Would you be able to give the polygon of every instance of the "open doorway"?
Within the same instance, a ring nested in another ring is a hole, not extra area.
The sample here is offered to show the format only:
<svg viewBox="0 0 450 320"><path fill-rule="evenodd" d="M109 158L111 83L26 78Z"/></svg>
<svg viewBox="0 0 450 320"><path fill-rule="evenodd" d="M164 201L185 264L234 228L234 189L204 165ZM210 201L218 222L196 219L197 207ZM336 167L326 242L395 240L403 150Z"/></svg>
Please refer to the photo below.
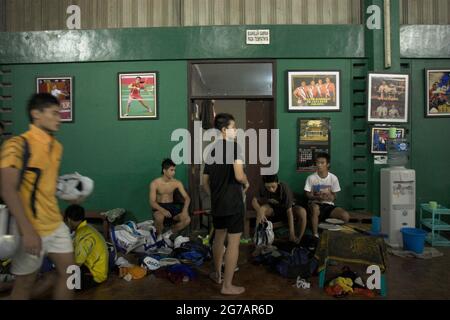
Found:
<svg viewBox="0 0 450 320"><path fill-rule="evenodd" d="M189 75L190 79L190 93L189 128L192 135L194 128L194 121L201 121L202 130L212 128L214 116L219 113L230 113L235 117L236 127L244 130L251 129L271 129L275 128L274 62L268 61L210 62L191 62ZM192 204L195 209L206 209L210 204L201 188L204 163L200 164L192 164L189 173L189 187L192 199ZM251 209L251 200L261 186L260 170L261 166L258 158L258 164L246 164L245 168L250 184L246 199L246 208ZM247 160L249 147L247 140L245 147ZM203 142L203 148L207 146L210 142Z"/></svg>

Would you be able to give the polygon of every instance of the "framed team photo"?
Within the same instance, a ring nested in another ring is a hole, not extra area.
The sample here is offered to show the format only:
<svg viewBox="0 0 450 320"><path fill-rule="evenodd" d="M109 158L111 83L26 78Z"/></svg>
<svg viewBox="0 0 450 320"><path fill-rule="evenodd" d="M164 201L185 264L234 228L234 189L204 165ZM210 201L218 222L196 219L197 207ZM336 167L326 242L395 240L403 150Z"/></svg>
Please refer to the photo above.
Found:
<svg viewBox="0 0 450 320"><path fill-rule="evenodd" d="M438 70L426 70L426 105L425 116L430 118L435 117L450 117L450 69L442 69Z"/></svg>
<svg viewBox="0 0 450 320"><path fill-rule="evenodd" d="M118 111L120 120L143 119L158 119L157 87L158 85L157 72L141 72L137 73L119 73L118 76L119 98L119 109Z"/></svg>
<svg viewBox="0 0 450 320"><path fill-rule="evenodd" d="M389 127L372 127L371 134L371 153L376 154L387 154L387 142L389 139ZM405 130L404 128L396 128L396 138L399 139L404 138L404 134Z"/></svg>
<svg viewBox="0 0 450 320"><path fill-rule="evenodd" d="M409 74L386 74L368 73L368 122L402 123L408 122L408 110L409 102L408 98L409 94Z"/></svg>
<svg viewBox="0 0 450 320"><path fill-rule="evenodd" d="M74 114L73 91L73 77L37 77L36 80L36 93L49 93L56 97L59 101L61 106L60 112L61 122L74 122Z"/></svg>
<svg viewBox="0 0 450 320"><path fill-rule="evenodd" d="M288 71L288 111L340 111L340 71Z"/></svg>

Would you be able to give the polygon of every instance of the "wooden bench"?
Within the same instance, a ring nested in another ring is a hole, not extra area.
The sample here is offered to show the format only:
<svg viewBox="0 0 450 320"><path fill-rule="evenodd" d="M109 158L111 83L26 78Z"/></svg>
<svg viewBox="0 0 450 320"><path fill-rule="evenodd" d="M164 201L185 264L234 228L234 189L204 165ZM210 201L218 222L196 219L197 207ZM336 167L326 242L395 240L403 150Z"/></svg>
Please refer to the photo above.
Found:
<svg viewBox="0 0 450 320"><path fill-rule="evenodd" d="M109 230L110 224L106 217L107 216L102 216L100 213L105 211L86 211L85 214L85 218L88 222L88 223L92 221L96 222L97 221L102 224L102 232L104 237L106 241L109 241L110 236L109 235Z"/></svg>
<svg viewBox="0 0 450 320"><path fill-rule="evenodd" d="M362 211L348 211L348 212L350 216L350 223L366 223L370 224L371 220L372 214ZM244 221L244 232L243 237L246 238L250 238L251 235L250 230L250 223L252 219L256 219L256 212L253 210L247 210L246 213ZM281 221L279 222L273 223L273 229L281 227L288 225L285 222Z"/></svg>
<svg viewBox="0 0 450 320"><path fill-rule="evenodd" d="M368 212L364 211L346 211L349 213L350 217L349 223L364 223L371 224L372 218L372 214Z"/></svg>

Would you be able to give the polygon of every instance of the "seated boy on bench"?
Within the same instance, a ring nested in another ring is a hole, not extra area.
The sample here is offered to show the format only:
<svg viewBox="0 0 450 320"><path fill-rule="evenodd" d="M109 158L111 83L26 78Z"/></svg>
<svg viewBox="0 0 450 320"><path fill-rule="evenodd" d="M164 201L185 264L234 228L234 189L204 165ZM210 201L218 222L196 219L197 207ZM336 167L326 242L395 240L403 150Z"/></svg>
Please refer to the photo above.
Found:
<svg viewBox="0 0 450 320"><path fill-rule="evenodd" d="M264 175L262 177L264 185L261 188L258 195L253 198L252 205L256 212L256 224L266 221L268 217L273 222L284 221L288 223L289 229L289 240L294 242L299 243L305 231L307 221L306 220L306 210L302 207L294 205L294 198L292 193L287 184L278 181L278 175ZM297 219L300 231L297 239L295 232L294 218Z"/></svg>
<svg viewBox="0 0 450 320"><path fill-rule="evenodd" d="M190 202L190 198L184 188L182 183L174 178L176 164L170 159L164 159L162 163L162 176L153 180L150 185L150 204L153 210L154 210L153 215L155 221L155 225L157 237L157 242L163 239L168 239L171 235L187 227L191 222L188 212ZM174 202L174 193L177 189L185 201L182 210ZM175 223L168 232L161 236L161 234L165 225L171 225L173 221Z"/></svg>

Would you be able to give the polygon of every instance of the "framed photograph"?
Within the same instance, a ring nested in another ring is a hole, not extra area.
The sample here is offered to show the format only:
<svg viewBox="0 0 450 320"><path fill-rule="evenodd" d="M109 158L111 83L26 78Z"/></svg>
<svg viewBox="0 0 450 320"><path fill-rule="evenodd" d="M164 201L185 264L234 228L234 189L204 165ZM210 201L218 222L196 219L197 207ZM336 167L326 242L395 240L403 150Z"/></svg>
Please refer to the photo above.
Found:
<svg viewBox="0 0 450 320"><path fill-rule="evenodd" d="M368 122L404 123L408 122L409 90L409 75L405 74L385 74L369 73L368 78Z"/></svg>
<svg viewBox="0 0 450 320"><path fill-rule="evenodd" d="M340 71L288 71L288 111L340 111Z"/></svg>
<svg viewBox="0 0 450 320"><path fill-rule="evenodd" d="M425 117L450 117L450 69L441 69L439 70L426 70L426 104Z"/></svg>
<svg viewBox="0 0 450 320"><path fill-rule="evenodd" d="M389 127L372 127L371 136L371 153L376 154L387 154L387 142L389 138ZM400 138L404 138L404 134L405 130L404 128L396 128L396 137L400 139Z"/></svg>
<svg viewBox="0 0 450 320"><path fill-rule="evenodd" d="M157 76L157 72L141 72L137 73L119 73L118 76L119 100L119 109L118 111L120 120L133 119L158 119L158 112L157 93L158 89Z"/></svg>
<svg viewBox="0 0 450 320"><path fill-rule="evenodd" d="M73 77L37 77L36 80L36 93L49 93L56 97L59 101L61 106L60 114L62 122L74 122L74 114L73 91Z"/></svg>
<svg viewBox="0 0 450 320"><path fill-rule="evenodd" d="M315 158L316 153L321 152L330 153L331 138L330 137L330 118L298 118L298 136L297 159L297 172L311 172L316 171Z"/></svg>

